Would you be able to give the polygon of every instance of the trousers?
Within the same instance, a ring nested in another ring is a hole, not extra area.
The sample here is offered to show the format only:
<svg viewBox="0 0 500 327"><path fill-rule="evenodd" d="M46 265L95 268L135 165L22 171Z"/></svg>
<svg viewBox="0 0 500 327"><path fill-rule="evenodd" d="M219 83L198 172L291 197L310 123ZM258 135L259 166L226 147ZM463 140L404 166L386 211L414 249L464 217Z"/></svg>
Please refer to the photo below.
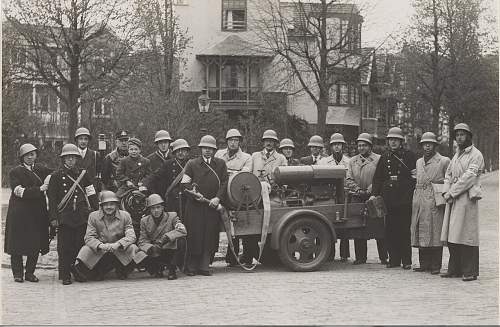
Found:
<svg viewBox="0 0 500 327"><path fill-rule="evenodd" d="M411 221L411 211L412 209L410 204L401 205L394 207L387 206L387 214L385 220L385 239L389 255L390 263L392 265L411 265L411 233L410 229Z"/></svg>
<svg viewBox="0 0 500 327"><path fill-rule="evenodd" d="M135 265L134 261L133 261L125 267L116 256L109 252L104 254L97 264L91 270L82 262L78 258L76 265L75 270L80 274L87 279L92 280L102 280L106 274L114 269L116 272L119 278L123 279L127 277L129 273L133 270Z"/></svg>
<svg viewBox="0 0 500 327"><path fill-rule="evenodd" d="M23 269L24 271L23 262L23 257L22 255L18 255L12 254L10 259L11 261L11 267L13 275L16 279L18 277L23 278ZM38 259L38 253L30 255L27 256L27 258L25 268L26 274L33 274L35 270Z"/></svg>
<svg viewBox="0 0 500 327"><path fill-rule="evenodd" d="M450 255L449 259L448 268L448 274L454 274L460 276L479 276L479 246L469 246L461 244L448 243L448 247Z"/></svg>
<svg viewBox="0 0 500 327"><path fill-rule="evenodd" d="M419 258L420 268L427 270L440 270L442 263L442 257L443 247L419 247Z"/></svg>
<svg viewBox="0 0 500 327"><path fill-rule="evenodd" d="M355 251L355 256L356 260L362 261L366 261L367 259L367 240L365 239L354 239ZM386 261L388 257L387 250L385 244L385 240L383 239L376 239L377 247L380 262L381 261Z"/></svg>
<svg viewBox="0 0 500 327"><path fill-rule="evenodd" d="M79 251L84 244L84 238L86 231L87 226L88 225L84 224L76 227L72 227L65 225L61 225L58 227L57 242L57 248L59 259L59 269L60 279L69 279L71 276L71 267L75 262Z"/></svg>

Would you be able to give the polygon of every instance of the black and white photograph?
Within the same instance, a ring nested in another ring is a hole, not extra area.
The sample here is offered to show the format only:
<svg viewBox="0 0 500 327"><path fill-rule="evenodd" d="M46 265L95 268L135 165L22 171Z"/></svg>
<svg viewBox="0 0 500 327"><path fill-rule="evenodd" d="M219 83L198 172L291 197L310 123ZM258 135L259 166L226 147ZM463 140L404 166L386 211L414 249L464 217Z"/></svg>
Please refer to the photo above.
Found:
<svg viewBox="0 0 500 327"><path fill-rule="evenodd" d="M498 40L500 4L497 0L2 0L1 222L0 325L254 325L499 325L499 53Z"/></svg>

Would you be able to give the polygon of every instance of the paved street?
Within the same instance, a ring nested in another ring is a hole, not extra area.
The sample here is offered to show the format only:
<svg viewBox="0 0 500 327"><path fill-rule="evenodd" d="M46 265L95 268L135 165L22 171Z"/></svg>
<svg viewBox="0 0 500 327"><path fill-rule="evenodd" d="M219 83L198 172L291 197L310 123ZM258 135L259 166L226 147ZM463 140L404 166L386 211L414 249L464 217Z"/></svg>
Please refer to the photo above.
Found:
<svg viewBox="0 0 500 327"><path fill-rule="evenodd" d="M217 262L212 277L188 277L181 274L179 279L175 281L152 279L144 273L135 273L126 281L117 280L113 277L103 282L76 283L70 286L61 286L54 269L38 269L37 274L41 281L37 284L28 283L18 284L13 282L10 270L5 268L1 269L2 294L2 324L115 324L120 325L143 324L329 324L498 324L498 172L487 174L483 180L484 196L480 203L481 242L480 253L480 274L478 282L465 283L458 279L445 279L425 273L417 273L400 269L387 269L377 263L376 246L374 240L369 242L368 264L359 266L337 262L326 265L322 271L310 273L293 273L281 268L271 268L259 267L256 272L246 273L237 268L226 268L222 262ZM413 250L414 265L418 262L417 250ZM444 268L448 260L448 252L445 248ZM351 240L351 255L355 251Z"/></svg>

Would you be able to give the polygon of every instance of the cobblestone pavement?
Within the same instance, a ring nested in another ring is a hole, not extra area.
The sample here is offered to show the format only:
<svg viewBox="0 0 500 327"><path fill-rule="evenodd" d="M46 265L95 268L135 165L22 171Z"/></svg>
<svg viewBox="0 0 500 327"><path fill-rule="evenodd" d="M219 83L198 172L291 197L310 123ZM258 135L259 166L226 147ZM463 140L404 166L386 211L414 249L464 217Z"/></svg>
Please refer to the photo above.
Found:
<svg viewBox="0 0 500 327"><path fill-rule="evenodd" d="M464 283L459 279L445 279L425 273L417 273L400 269L387 269L377 263L376 245L373 240L369 241L368 264L358 266L338 262L327 264L321 271L309 273L292 273L281 267L258 267L257 272L247 273L237 268L226 268L222 262L217 262L214 267L214 275L210 277L188 277L181 274L179 279L175 281L152 279L144 273L135 273L126 281L117 280L112 276L104 282L75 283L69 286L62 286L57 279L56 270L38 269L37 274L41 281L37 284L27 283L20 284L14 283L9 269L1 269L2 295L2 324L115 324L119 325L144 324L355 324L498 324L498 173L487 174L483 181L485 195L480 205L481 242L480 253L480 276L477 282ZM445 249L443 261L445 270L449 252ZM414 264L419 260L415 248L413 254ZM352 241L350 253L354 253Z"/></svg>

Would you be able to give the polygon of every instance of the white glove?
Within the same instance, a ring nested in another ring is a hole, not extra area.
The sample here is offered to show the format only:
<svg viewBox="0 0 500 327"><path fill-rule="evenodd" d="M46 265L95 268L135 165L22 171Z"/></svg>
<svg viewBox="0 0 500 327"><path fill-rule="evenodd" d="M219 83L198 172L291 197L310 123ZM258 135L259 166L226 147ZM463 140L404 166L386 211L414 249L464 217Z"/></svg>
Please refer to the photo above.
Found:
<svg viewBox="0 0 500 327"><path fill-rule="evenodd" d="M17 197L22 198L23 196L23 194L25 190L25 188L20 185L19 185L14 188L14 193Z"/></svg>
<svg viewBox="0 0 500 327"><path fill-rule="evenodd" d="M220 199L218 197L214 197L214 198L210 200L209 206L213 208L217 208L217 207L220 203Z"/></svg>
<svg viewBox="0 0 500 327"><path fill-rule="evenodd" d="M373 195L371 195L369 199L371 201L373 201L376 197Z"/></svg>

